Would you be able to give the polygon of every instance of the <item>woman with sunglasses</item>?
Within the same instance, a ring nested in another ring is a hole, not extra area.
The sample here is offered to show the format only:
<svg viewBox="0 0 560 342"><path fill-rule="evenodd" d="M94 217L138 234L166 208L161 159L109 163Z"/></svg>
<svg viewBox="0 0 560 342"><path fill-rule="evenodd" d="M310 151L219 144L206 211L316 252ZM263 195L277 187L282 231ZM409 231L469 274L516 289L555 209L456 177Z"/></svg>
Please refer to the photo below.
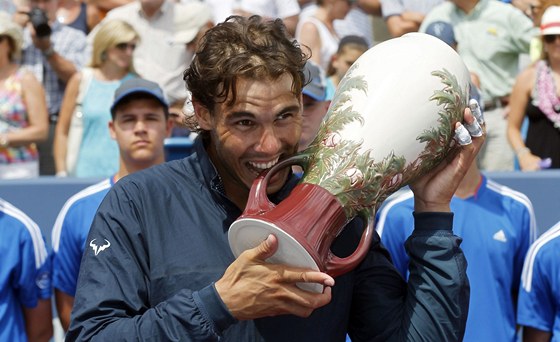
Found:
<svg viewBox="0 0 560 342"><path fill-rule="evenodd" d="M112 175L118 170L119 162L119 153L117 144L109 135L108 123L111 117L110 112L114 92L124 80L137 77L133 65L133 52L139 40L139 36L132 26L122 20L111 20L102 24L93 41L93 49L89 68L85 68L70 79L66 89L56 129L54 148L54 157L58 176L93 177L108 177ZM72 121L76 106L81 106L81 113L83 131L80 146L68 146L72 142L68 139ZM73 148L79 148L75 165L69 165L68 155ZM77 103L79 98L83 99L81 103ZM81 91L85 93L78 96Z"/></svg>
<svg viewBox="0 0 560 342"><path fill-rule="evenodd" d="M540 29L543 46L542 51L542 58L527 68L518 76L510 98L510 109L507 132L509 142L517 157L521 170L526 171L532 171L547 168L560 168L560 98L559 94L560 84L560 1L556 1L556 4L543 7L545 9L541 21ZM525 141L522 137L521 128L526 115L529 123Z"/></svg>

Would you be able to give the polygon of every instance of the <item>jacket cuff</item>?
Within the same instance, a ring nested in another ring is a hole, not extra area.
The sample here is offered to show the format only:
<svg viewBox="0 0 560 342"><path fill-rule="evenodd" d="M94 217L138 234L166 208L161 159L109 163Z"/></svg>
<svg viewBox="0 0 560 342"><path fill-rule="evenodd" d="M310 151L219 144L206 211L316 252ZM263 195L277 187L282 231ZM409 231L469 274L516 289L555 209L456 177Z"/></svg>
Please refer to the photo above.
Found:
<svg viewBox="0 0 560 342"><path fill-rule="evenodd" d="M216 332L220 334L231 325L237 322L237 321L231 314L219 296L215 288L214 283L210 284L212 285L207 286L196 292L193 292L193 299L201 311L214 326Z"/></svg>
<svg viewBox="0 0 560 342"><path fill-rule="evenodd" d="M424 231L433 230L447 230L451 231L453 227L453 220L454 214L451 212L421 212L419 213L413 212L414 220L414 224L415 230L420 230Z"/></svg>

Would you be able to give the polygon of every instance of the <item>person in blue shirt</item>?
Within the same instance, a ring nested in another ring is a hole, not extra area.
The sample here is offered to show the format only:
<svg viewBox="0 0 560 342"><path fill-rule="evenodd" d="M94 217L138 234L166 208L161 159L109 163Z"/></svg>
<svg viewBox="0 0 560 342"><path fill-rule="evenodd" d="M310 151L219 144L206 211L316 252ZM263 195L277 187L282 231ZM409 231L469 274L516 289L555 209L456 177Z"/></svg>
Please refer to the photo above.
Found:
<svg viewBox="0 0 560 342"><path fill-rule="evenodd" d="M172 126L168 110L168 106L161 89L156 83L139 78L124 81L115 92L115 98L111 107L112 119L109 123L111 137L117 141L120 155L118 172L113 176L89 187L72 196L64 205L55 222L52 233L53 255L53 283L58 314L63 328L67 331L70 321L70 315L76 291L81 258L86 248L93 248L100 252L108 242L102 240L90 241L86 240L94 216L102 200L115 182L127 175L165 161L164 140L169 134Z"/></svg>
<svg viewBox="0 0 560 342"><path fill-rule="evenodd" d="M471 289L469 312L464 341L516 341L516 304L523 261L530 244L536 237L536 226L533 208L529 199L523 194L501 185L482 175L474 162L456 192L451 202L451 208L454 213L454 233L464 239L462 245L468 264L467 274L469 278ZM407 190L384 205L378 216L377 230L383 243L389 251L395 265L403 277L407 279L409 258L403 245L414 229L414 223L409 217L413 209L413 193Z"/></svg>
<svg viewBox="0 0 560 342"><path fill-rule="evenodd" d="M278 248L278 239L271 234L257 246L234 257L228 242L228 229L246 206L253 181L260 173L297 152L301 133L303 74L306 57L297 43L288 36L281 21L254 17L233 17L206 32L191 64L184 74L188 89L192 92L194 119L199 132L192 155L131 174L114 185L103 200L93 220L87 241L95 246L86 248L82 260L70 327L67 334L67 341L219 341L345 341L347 331L354 341L392 341L399 340L452 341L461 339L468 309L468 283L465 259L459 247L460 240L451 233L453 216L448 205L452 195L483 143L485 136L473 137L458 123L462 145L454 156L432 172L414 182L416 227L409 250L412 256L411 273L417 275L407 284L395 269L377 234L373 234L371 248L357 268L335 279L326 273L266 261ZM353 252L362 235L360 220L351 220L330 248L336 255L347 256ZM286 167L270 178L267 189L272 202L277 203L285 198L299 180ZM325 287L322 293L305 291L296 285L302 281ZM465 126L478 125L469 110L465 110Z"/></svg>
<svg viewBox="0 0 560 342"><path fill-rule="evenodd" d="M552 341L556 342L560 341L560 221L538 238L531 246L525 260L522 276L518 305L518 322L523 328L523 341L532 342Z"/></svg>
<svg viewBox="0 0 560 342"><path fill-rule="evenodd" d="M42 233L36 223L23 212L5 200L0 198L0 341L20 342L33 341L49 341L53 334L51 303L50 299L52 294L50 262Z"/></svg>

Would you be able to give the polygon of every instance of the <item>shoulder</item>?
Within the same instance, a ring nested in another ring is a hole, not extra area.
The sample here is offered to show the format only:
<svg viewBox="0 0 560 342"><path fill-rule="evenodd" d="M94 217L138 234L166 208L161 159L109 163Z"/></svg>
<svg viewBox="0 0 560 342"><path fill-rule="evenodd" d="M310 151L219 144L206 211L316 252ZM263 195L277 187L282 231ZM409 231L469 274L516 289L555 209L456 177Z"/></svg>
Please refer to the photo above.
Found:
<svg viewBox="0 0 560 342"><path fill-rule="evenodd" d="M11 237L17 237L26 241L31 241L32 243L35 256L36 266L38 268L45 261L47 254L45 245L41 230L35 222L27 215L15 206L0 198L0 211L3 215L1 216L0 225L3 228L8 228L10 231L2 238Z"/></svg>
<svg viewBox="0 0 560 342"><path fill-rule="evenodd" d="M132 15L138 16L138 11L140 10L139 3L138 1L132 1L131 3L121 6L115 8L109 11L106 16L107 19L125 19L130 18L131 14Z"/></svg>
<svg viewBox="0 0 560 342"><path fill-rule="evenodd" d="M533 275L536 267L543 268L550 266L552 266L554 270L558 270L558 258L557 254L560 249L560 222L559 222L544 233L532 244L527 253L522 274L522 283L524 288L527 292L531 292Z"/></svg>
<svg viewBox="0 0 560 342"><path fill-rule="evenodd" d="M486 186L489 192L500 198L505 203L515 207L521 207L533 213L533 207L531 202L529 198L523 193L512 189L504 185L498 183L490 179L487 180Z"/></svg>

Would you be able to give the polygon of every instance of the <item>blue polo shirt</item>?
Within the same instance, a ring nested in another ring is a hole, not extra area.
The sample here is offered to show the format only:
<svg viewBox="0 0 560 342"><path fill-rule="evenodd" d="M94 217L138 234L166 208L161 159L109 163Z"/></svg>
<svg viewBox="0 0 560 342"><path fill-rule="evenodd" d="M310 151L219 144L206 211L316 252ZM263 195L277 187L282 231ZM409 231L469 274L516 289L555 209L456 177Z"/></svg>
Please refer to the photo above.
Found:
<svg viewBox="0 0 560 342"><path fill-rule="evenodd" d="M558 223L540 236L531 247L527 255L523 271L522 280L522 286L519 294L518 313L518 322L522 325L553 333L551 341L560 342L560 221Z"/></svg>
<svg viewBox="0 0 560 342"><path fill-rule="evenodd" d="M53 266L53 287L73 296L75 295L80 264L82 256L86 247L86 241L92 221L99 206L103 199L114 183L114 177L112 177L86 188L69 198L61 210L55 222L52 234L53 254L52 258Z"/></svg>
<svg viewBox="0 0 560 342"><path fill-rule="evenodd" d="M468 263L467 273L471 287L469 311L464 341L515 341L516 331L515 304L512 295L518 292L520 279L524 258L531 242L536 238L536 227L533 209L529 200L525 195L487 179L484 175L475 195L465 199L454 197L451 202L451 210L455 213L453 233L463 238L462 248ZM412 192L408 191L389 202L380 210L377 229L383 243L389 251L395 265L403 277L407 277L409 258L404 248L404 243L413 231L414 223L410 217L414 206Z"/></svg>
<svg viewBox="0 0 560 342"><path fill-rule="evenodd" d="M43 236L37 224L21 211L6 201L0 199L0 260L1 264L0 271L0 341L27 341L23 312L22 307L31 308L36 307L40 299L49 299L52 294L50 275L50 265Z"/></svg>

